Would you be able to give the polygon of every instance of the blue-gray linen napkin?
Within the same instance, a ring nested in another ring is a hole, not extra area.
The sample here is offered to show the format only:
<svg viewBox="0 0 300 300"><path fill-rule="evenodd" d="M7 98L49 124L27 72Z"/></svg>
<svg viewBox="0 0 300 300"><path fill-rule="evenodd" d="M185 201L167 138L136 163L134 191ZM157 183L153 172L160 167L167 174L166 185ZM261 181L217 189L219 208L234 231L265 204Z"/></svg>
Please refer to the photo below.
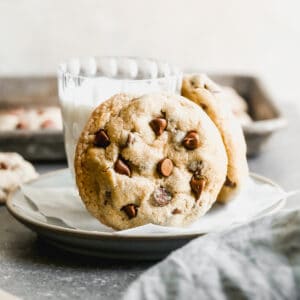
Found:
<svg viewBox="0 0 300 300"><path fill-rule="evenodd" d="M258 219L252 222L223 232L213 233L195 239L182 248L174 252L165 259L144 273L134 282L130 285L123 298L127 300L156 299L185 299L189 300L198 299L262 299L266 300L287 299L300 299L300 209L291 211L283 211L276 214Z"/></svg>

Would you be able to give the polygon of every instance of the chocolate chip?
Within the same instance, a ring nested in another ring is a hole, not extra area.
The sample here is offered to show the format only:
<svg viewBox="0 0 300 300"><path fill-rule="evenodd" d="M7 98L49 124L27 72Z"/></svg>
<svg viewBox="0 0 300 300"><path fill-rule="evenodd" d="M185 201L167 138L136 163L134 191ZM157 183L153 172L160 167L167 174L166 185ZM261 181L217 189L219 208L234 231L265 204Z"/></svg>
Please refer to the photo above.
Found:
<svg viewBox="0 0 300 300"><path fill-rule="evenodd" d="M200 104L200 105L203 110L207 110L207 105L204 104Z"/></svg>
<svg viewBox="0 0 300 300"><path fill-rule="evenodd" d="M115 163L114 168L115 171L120 174L129 176L130 178L131 174L131 171L129 167L123 160L119 158Z"/></svg>
<svg viewBox="0 0 300 300"><path fill-rule="evenodd" d="M190 81L191 84L194 88L198 88L200 86L193 80Z"/></svg>
<svg viewBox="0 0 300 300"><path fill-rule="evenodd" d="M0 169L3 170L7 170L8 169L8 165L6 163L2 162L0 162Z"/></svg>
<svg viewBox="0 0 300 300"><path fill-rule="evenodd" d="M200 176L194 174L191 179L190 181L190 185L193 192L197 200L199 199L204 188L206 184L206 179L204 177Z"/></svg>
<svg viewBox="0 0 300 300"><path fill-rule="evenodd" d="M220 89L215 83L211 82L209 83L205 83L204 85L204 89L205 89L211 92L212 93L218 93L222 91Z"/></svg>
<svg viewBox="0 0 300 300"><path fill-rule="evenodd" d="M159 187L153 192L153 196L154 204L158 206L164 206L170 203L171 199L172 199L172 195L171 194L167 189L163 187Z"/></svg>
<svg viewBox="0 0 300 300"><path fill-rule="evenodd" d="M53 120L49 119L48 119L44 121L43 121L40 126L40 127L44 129L49 128L54 128L55 126L55 122Z"/></svg>
<svg viewBox="0 0 300 300"><path fill-rule="evenodd" d="M135 139L134 134L130 132L129 132L126 143L125 147L126 146L127 147L132 144L134 143Z"/></svg>
<svg viewBox="0 0 300 300"><path fill-rule="evenodd" d="M181 214L182 212L180 209L176 208L172 211L172 214Z"/></svg>
<svg viewBox="0 0 300 300"><path fill-rule="evenodd" d="M163 118L155 118L149 123L151 127L157 136L160 136L167 127L167 120Z"/></svg>
<svg viewBox="0 0 300 300"><path fill-rule="evenodd" d="M29 127L28 123L24 121L20 121L16 126L17 129L28 129Z"/></svg>
<svg viewBox="0 0 300 300"><path fill-rule="evenodd" d="M105 191L105 198L109 200L110 198L111 200L111 195L112 195L111 191Z"/></svg>
<svg viewBox="0 0 300 300"><path fill-rule="evenodd" d="M164 158L158 163L157 168L158 172L163 176L167 177L170 176L173 170L173 161L168 158Z"/></svg>
<svg viewBox="0 0 300 300"><path fill-rule="evenodd" d="M200 144L199 137L196 131L189 131L186 135L182 142L182 143L185 148L189 150L193 150L199 147Z"/></svg>
<svg viewBox="0 0 300 300"><path fill-rule="evenodd" d="M231 181L228 177L229 176L226 176L226 180L224 184L224 185L229 187L234 188L236 187L236 183Z"/></svg>
<svg viewBox="0 0 300 300"><path fill-rule="evenodd" d="M137 213L137 206L133 204L129 204L127 205L122 207L121 210L125 212L127 215L129 219L131 219L135 217L136 217Z"/></svg>
<svg viewBox="0 0 300 300"><path fill-rule="evenodd" d="M110 145L110 140L106 132L102 129L100 129L97 133L96 131L94 145L98 147L105 148Z"/></svg>

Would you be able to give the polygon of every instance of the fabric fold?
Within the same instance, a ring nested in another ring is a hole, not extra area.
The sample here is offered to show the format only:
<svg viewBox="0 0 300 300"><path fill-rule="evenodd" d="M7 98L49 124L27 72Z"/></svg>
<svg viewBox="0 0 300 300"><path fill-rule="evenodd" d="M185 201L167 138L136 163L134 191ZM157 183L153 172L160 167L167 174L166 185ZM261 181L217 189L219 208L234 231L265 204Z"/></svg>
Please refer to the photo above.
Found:
<svg viewBox="0 0 300 300"><path fill-rule="evenodd" d="M144 273L134 282L130 285L122 300L183 299L285 299L300 299L300 209L290 211L283 211L275 215L263 217L245 225L240 226L233 229L217 233L212 233L194 240L182 248L174 252L161 262Z"/></svg>

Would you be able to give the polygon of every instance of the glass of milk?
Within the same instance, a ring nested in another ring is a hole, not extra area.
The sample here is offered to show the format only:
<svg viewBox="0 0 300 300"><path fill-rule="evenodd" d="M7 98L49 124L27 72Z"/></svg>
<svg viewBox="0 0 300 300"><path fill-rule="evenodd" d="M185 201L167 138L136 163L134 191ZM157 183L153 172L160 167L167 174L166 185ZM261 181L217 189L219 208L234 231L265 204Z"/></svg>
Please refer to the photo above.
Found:
<svg viewBox="0 0 300 300"><path fill-rule="evenodd" d="M153 59L129 57L91 57L80 59L72 59L60 65L58 71L58 90L63 119L65 146L68 164L70 171L74 176L74 158L77 141L91 113L99 104L108 99L115 94L123 92L133 94L136 96L151 92L158 92L163 91L175 93L179 93L181 88L182 74L178 69L164 62Z"/></svg>

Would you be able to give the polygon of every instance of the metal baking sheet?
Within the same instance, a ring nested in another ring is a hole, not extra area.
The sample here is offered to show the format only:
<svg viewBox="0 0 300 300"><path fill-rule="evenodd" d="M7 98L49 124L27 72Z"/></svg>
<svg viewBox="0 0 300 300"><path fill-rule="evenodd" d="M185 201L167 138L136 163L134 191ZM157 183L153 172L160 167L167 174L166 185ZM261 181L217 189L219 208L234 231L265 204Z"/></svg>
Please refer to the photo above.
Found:
<svg viewBox="0 0 300 300"><path fill-rule="evenodd" d="M65 160L65 154L63 136L62 130L48 130L38 130L34 131L24 130L17 130L0 132L0 151L11 151L20 153L25 158L32 161L42 161ZM19 107L37 107L58 105L57 82L56 78L52 76L53 77L22 77L0 78L0 109Z"/></svg>
<svg viewBox="0 0 300 300"><path fill-rule="evenodd" d="M249 156L258 155L263 149L265 144L270 136L275 132L285 126L285 121L275 103L268 93L261 81L257 78L253 76L246 76L227 74L209 74L215 81L223 85L227 85L233 87L241 96L245 98L249 106L249 112L254 122L246 125L243 128L245 134ZM51 105L58 105L57 81L54 76L48 77L20 77L0 78L0 108L25 107L35 107ZM0 151L14 151L19 153L27 159L36 161L65 160L65 155L63 137L62 131L52 130L26 131L27 130L13 130L15 131L0 132Z"/></svg>
<svg viewBox="0 0 300 300"><path fill-rule="evenodd" d="M209 74L211 78L220 84L233 87L247 102L249 109L249 114L254 121L243 126L243 130L245 135L247 146L247 156L253 156L257 155L263 151L264 147L271 135L286 126L286 121L277 105L275 100L273 99L260 79L254 76L225 74Z"/></svg>

